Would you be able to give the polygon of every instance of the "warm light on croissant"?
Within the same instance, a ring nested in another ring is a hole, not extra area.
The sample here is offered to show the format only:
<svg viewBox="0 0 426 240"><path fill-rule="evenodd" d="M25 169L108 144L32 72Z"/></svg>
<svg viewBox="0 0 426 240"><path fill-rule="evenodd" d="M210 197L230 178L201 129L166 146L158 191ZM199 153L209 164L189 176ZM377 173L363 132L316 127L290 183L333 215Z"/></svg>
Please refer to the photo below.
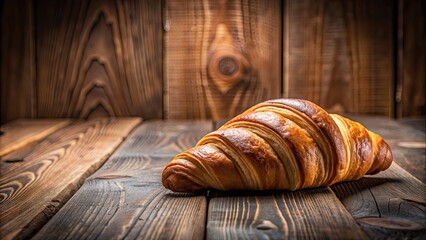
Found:
<svg viewBox="0 0 426 240"><path fill-rule="evenodd" d="M203 189L236 190L292 190L332 185L334 183L359 179L366 174L374 174L386 169L390 166L393 158L389 145L378 135L369 131L360 124L335 114L330 114L310 101L295 99L278 99L264 102L254 106L243 113L230 120L219 129L203 137L195 147L177 155L165 168L162 175L162 182L165 187L173 191L182 192L194 191Z"/></svg>

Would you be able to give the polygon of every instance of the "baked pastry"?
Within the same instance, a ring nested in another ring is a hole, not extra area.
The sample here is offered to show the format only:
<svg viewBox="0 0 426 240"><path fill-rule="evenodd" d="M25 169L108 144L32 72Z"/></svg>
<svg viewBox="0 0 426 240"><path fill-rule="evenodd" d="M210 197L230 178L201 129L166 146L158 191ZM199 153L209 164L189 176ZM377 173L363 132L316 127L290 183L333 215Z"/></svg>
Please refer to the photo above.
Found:
<svg viewBox="0 0 426 240"><path fill-rule="evenodd" d="M327 113L324 109L309 101L297 99L276 99L257 104L229 121L217 130L204 136L195 147L177 155L165 168L162 175L162 182L165 187L177 192L186 192L212 188L220 190L292 190L328 186L338 182L356 180L367 174L374 174L386 169L390 166L393 158L389 145L378 135L368 130L360 124L339 115Z"/></svg>

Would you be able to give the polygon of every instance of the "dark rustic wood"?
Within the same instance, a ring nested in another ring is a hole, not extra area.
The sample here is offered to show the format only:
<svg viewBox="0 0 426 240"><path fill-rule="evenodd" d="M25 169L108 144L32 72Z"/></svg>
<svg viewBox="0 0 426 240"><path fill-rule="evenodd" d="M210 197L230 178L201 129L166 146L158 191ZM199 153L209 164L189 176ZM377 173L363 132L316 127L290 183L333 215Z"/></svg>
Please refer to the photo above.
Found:
<svg viewBox="0 0 426 240"><path fill-rule="evenodd" d="M244 1L215 1L211 0L195 1L166 0L164 14L165 57L164 61L165 97L164 103L166 117L173 119L212 118L216 120L232 116L262 100L280 97L281 77L281 7L281 1L260 1L256 0Z"/></svg>
<svg viewBox="0 0 426 240"><path fill-rule="evenodd" d="M207 239L344 239L348 238L348 231L350 228L351 239L365 239L366 237L349 213L329 188L318 188L314 189L301 190L293 192L242 192L238 194L219 193L219 196L213 196L209 202L209 211L207 223Z"/></svg>
<svg viewBox="0 0 426 240"><path fill-rule="evenodd" d="M69 124L71 121L64 119L52 119L46 120L38 119L36 120L20 119L0 126L1 135L0 136L0 157L10 152L26 145L37 140L41 139L63 127Z"/></svg>
<svg viewBox="0 0 426 240"><path fill-rule="evenodd" d="M33 239L177 239L203 239L204 233L207 204L206 195L182 194L173 193L161 186L161 174L164 167L174 155L192 146L206 133L212 130L212 123L207 121L199 122L178 122L174 121L164 122L154 121L156 122L145 122L133 133L127 139L101 169L85 181L82 187L37 235Z"/></svg>
<svg viewBox="0 0 426 240"><path fill-rule="evenodd" d="M53 216L56 212L80 186L83 180L97 169L140 121L138 118L116 119L103 118L77 123L64 128L36 143L30 144L3 157L0 163L1 174L0 183L0 239L24 238L30 236L44 224L47 220ZM7 159L22 159L22 161L7 161Z"/></svg>
<svg viewBox="0 0 426 240"><path fill-rule="evenodd" d="M397 164L393 163L390 169L373 176L367 176L357 181L345 183L340 183L331 187L348 210L361 226L364 231L373 239L426 239L426 185L415 178Z"/></svg>
<svg viewBox="0 0 426 240"><path fill-rule="evenodd" d="M426 149L426 133L408 125L405 123L396 121L383 117L359 116L349 116L349 118L360 122L370 130L377 133L382 136L391 147L394 157L394 161L397 163L414 176L426 184L426 167L425 163Z"/></svg>
<svg viewBox="0 0 426 240"><path fill-rule="evenodd" d="M35 63L34 19L33 10L33 0L24 0L20 1L0 1L0 50L1 54L0 61L0 124L19 118L31 118L37 116L36 112L35 79L36 74Z"/></svg>
<svg viewBox="0 0 426 240"><path fill-rule="evenodd" d="M375 1L363 0L341 0L333 1L323 0L317 1L303 0L301 1L286 1L284 9L284 96L311 100L332 112L362 113L377 114L389 116L392 114L393 103L393 35L393 10L392 1L382 0Z"/></svg>
<svg viewBox="0 0 426 240"><path fill-rule="evenodd" d="M88 118L100 116L141 116L145 118L162 118L162 42L161 19L161 1L149 0L104 1L100 0L75 0L58 1L44 0L35 2L37 55L37 83L38 117L73 117Z"/></svg>
<svg viewBox="0 0 426 240"><path fill-rule="evenodd" d="M400 107L398 117L417 116L426 116L426 97L425 99L426 84L426 2L422 0L411 0L409 1L400 1L400 4L402 17L398 18L403 22L400 24L402 35L399 39L399 53L398 51L400 61L398 66L400 72L399 77L400 87L398 95L400 102Z"/></svg>

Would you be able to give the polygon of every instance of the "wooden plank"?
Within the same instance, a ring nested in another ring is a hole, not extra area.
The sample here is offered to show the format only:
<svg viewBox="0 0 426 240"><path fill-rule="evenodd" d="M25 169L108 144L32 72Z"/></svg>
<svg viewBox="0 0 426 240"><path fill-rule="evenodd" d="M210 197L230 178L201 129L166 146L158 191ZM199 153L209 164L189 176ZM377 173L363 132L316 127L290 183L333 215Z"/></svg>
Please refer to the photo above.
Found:
<svg viewBox="0 0 426 240"><path fill-rule="evenodd" d="M0 126L0 157L10 152L37 140L41 139L63 127L69 124L70 122L69 120L61 119L39 119L35 120L23 119L19 119Z"/></svg>
<svg viewBox="0 0 426 240"><path fill-rule="evenodd" d="M383 117L359 116L348 116L352 119L361 123L370 130L377 133L382 136L391 147L395 162L424 183L426 183L426 164L425 160L426 150L426 133L422 131L407 125L402 122L396 121Z"/></svg>
<svg viewBox="0 0 426 240"><path fill-rule="evenodd" d="M389 169L373 176L367 176L357 181L337 184L331 187L348 210L361 226L371 239L426 239L426 185L422 183L394 162Z"/></svg>
<svg viewBox="0 0 426 240"><path fill-rule="evenodd" d="M35 50L33 0L22 0L20 1L0 1L1 18L0 31L0 52L1 50L0 64L0 124L19 118L29 118L36 117L36 106L35 83Z"/></svg>
<svg viewBox="0 0 426 240"><path fill-rule="evenodd" d="M209 202L209 210L207 224L207 239L348 239L348 230L351 233L350 238L355 239L365 239L366 237L351 216L329 188L318 188L314 189L301 190L293 192L282 191L270 192L242 192L237 194L231 193L215 193L220 195L218 196L213 195Z"/></svg>
<svg viewBox="0 0 426 240"><path fill-rule="evenodd" d="M286 1L284 9L284 86L284 96L310 100L333 112L360 113L376 114L390 116L393 108L393 48L393 2L385 0L372 1L366 0L341 0L333 1L323 0L317 1L304 0L300 1Z"/></svg>
<svg viewBox="0 0 426 240"><path fill-rule="evenodd" d="M164 14L165 46L164 73L165 85L165 110L166 117L174 119L209 118L216 120L233 116L245 109L263 100L280 97L281 79L281 37L282 7L280 1L263 1L259 0L239 1L216 1L212 0L194 1L170 0L166 2Z"/></svg>
<svg viewBox="0 0 426 240"><path fill-rule="evenodd" d="M399 1L402 8L400 12L402 15L399 19L403 21L400 23L402 35L399 39L399 52L398 52L400 60L398 65L400 73L398 75L400 84L397 95L400 105L398 117L422 116L426 116L426 100L424 92L426 88L426 30L426 18L425 14L426 10L426 3L422 0L412 0L408 1Z"/></svg>
<svg viewBox="0 0 426 240"><path fill-rule="evenodd" d="M162 117L162 42L161 19L161 1L153 0L128 0L124 1L80 0L53 1L45 0L35 2L37 47L37 75L38 117L69 117L90 118L100 116L140 116L146 119Z"/></svg>
<svg viewBox="0 0 426 240"><path fill-rule="evenodd" d="M0 239L26 238L35 233L69 198L79 187L84 179L98 168L122 141L133 128L141 121L137 118L119 119L112 119L104 118L73 124L58 131L35 144L30 144L5 156L0 163L0 167L2 174L0 180L0 233ZM22 161L16 162L8 162L7 159L22 158L22 153L26 153Z"/></svg>
<svg viewBox="0 0 426 240"><path fill-rule="evenodd" d="M203 239L204 233L207 203L205 195L177 194L165 189L161 184L161 172L174 155L194 145L203 135L212 130L212 123L205 121L199 122L155 121L153 122L146 122L133 132L101 169L85 181L82 187L52 219L37 234L33 239L172 239Z"/></svg>

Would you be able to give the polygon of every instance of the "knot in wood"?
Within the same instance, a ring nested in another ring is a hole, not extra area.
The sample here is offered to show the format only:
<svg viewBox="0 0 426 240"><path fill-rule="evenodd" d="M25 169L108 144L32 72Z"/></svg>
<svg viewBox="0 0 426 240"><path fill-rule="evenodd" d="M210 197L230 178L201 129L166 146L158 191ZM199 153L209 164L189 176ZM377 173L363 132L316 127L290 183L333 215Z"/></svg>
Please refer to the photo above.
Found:
<svg viewBox="0 0 426 240"><path fill-rule="evenodd" d="M221 74L228 76L230 76L237 72L239 67L238 64L234 58L230 57L223 57L225 58L221 58L218 63L218 69Z"/></svg>
<svg viewBox="0 0 426 240"><path fill-rule="evenodd" d="M278 228L277 226L270 221L268 220L263 220L262 223L257 226L256 229L264 231L273 230L277 230Z"/></svg>

